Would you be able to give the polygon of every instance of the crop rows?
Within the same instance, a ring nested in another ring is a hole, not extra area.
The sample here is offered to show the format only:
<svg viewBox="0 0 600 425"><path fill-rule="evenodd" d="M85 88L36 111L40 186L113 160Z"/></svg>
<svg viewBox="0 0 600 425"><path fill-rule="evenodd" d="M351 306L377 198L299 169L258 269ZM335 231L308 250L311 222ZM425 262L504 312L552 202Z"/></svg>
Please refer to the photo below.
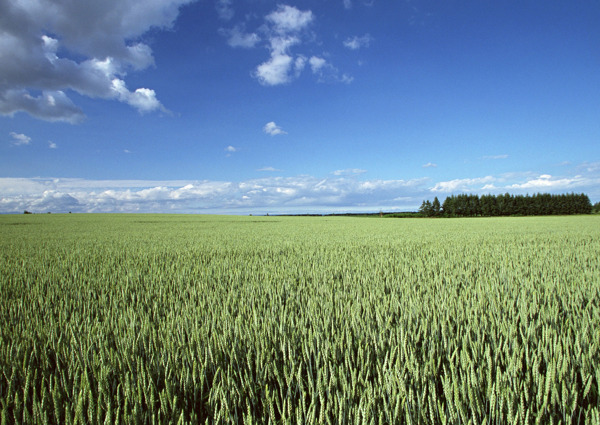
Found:
<svg viewBox="0 0 600 425"><path fill-rule="evenodd" d="M530 218L436 219L230 217L128 215L0 216L0 424L37 423L387 424L600 424L600 218L595 216Z"/></svg>

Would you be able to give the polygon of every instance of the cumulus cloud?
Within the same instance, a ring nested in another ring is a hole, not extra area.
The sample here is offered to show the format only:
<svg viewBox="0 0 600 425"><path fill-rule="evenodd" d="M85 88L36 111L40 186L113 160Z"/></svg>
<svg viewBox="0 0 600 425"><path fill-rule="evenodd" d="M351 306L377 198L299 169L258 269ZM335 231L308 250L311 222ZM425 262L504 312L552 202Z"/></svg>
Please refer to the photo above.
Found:
<svg viewBox="0 0 600 425"><path fill-rule="evenodd" d="M482 185L493 182L497 179L489 175L484 177L476 178L455 179L448 181L444 181L436 183L434 187L430 190L433 192L444 192L448 193L461 192L473 191L475 189L482 189Z"/></svg>
<svg viewBox="0 0 600 425"><path fill-rule="evenodd" d="M0 178L0 212L21 212L26 209L35 212L217 212L242 213L268 210L282 212L304 212L308 210L326 212L339 209L348 210L377 210L382 207L400 208L408 202L418 205L422 199L422 194L425 189L426 179L404 180L380 180L362 181L340 177L322 179L311 176L270 177L239 182L208 181L102 181L71 179L30 179Z"/></svg>
<svg viewBox="0 0 600 425"><path fill-rule="evenodd" d="M51 149L57 149L57 144L51 141L48 141L48 147Z"/></svg>
<svg viewBox="0 0 600 425"><path fill-rule="evenodd" d="M530 172L517 172L505 173L495 176L491 176L457 179L437 182L430 188L430 192L438 194L473 193L523 193L561 193L575 191L581 191L588 194L591 199L600 199L600 169L583 169L581 164L573 167L572 175L555 176L548 174L537 174Z"/></svg>
<svg viewBox="0 0 600 425"><path fill-rule="evenodd" d="M302 11L294 7L286 5L279 5L276 10L265 16L266 25L263 29L268 40L268 47L270 51L270 58L258 66L253 74L261 84L271 86L289 83L293 78L297 78L305 66L305 58L301 55L293 57L291 51L292 47L301 43L303 33L314 19L312 11Z"/></svg>
<svg viewBox="0 0 600 425"><path fill-rule="evenodd" d="M301 11L294 7L287 5L279 5L276 10L265 17L266 21L272 24L275 31L283 36L287 36L289 33L298 32L303 29L313 21L313 15L311 11Z"/></svg>
<svg viewBox="0 0 600 425"><path fill-rule="evenodd" d="M586 179L580 175L572 176L574 177L556 178L548 174L543 174L538 177L522 183L518 183L510 185L509 188L514 189L546 190L565 189L573 188L581 185Z"/></svg>
<svg viewBox="0 0 600 425"><path fill-rule="evenodd" d="M271 12L264 17L264 24L254 32L246 30L246 23L239 23L228 29L219 29L220 34L227 38L228 45L235 48L253 48L259 46L265 46L269 53L269 58L256 66L251 75L261 84L267 86L276 86L290 83L299 77L308 63L311 67L313 74L318 76L320 82L326 81L350 83L353 77L341 73L324 59L314 55L307 60L308 55L296 52L304 43L316 40L315 35L310 29L315 17L311 10L301 10L293 6L280 4ZM224 4L230 4L229 0Z"/></svg>
<svg viewBox="0 0 600 425"><path fill-rule="evenodd" d="M128 72L142 70L154 64L151 47L139 41L139 37L151 28L163 28L171 26L178 14L179 7L192 0L119 0L63 2L40 0L33 2L0 2L0 114L11 116L19 112L25 112L37 118L49 121L80 122L84 117L84 113L69 97L69 91L93 98L111 99L127 103L141 112L146 112L163 109L154 91L148 88L127 89L124 79Z"/></svg>
<svg viewBox="0 0 600 425"><path fill-rule="evenodd" d="M11 116L18 112L26 112L37 118L51 122L58 121L68 122L74 124L81 122L85 116L82 110L73 103L66 95L63 91L42 91L41 95L37 96L32 96L27 90L21 89L8 89L0 83L0 114L4 115ZM0 76L2 71L0 68Z"/></svg>
<svg viewBox="0 0 600 425"><path fill-rule="evenodd" d="M269 122L263 127L263 131L268 134L272 136L288 134L286 132L274 122Z"/></svg>
<svg viewBox="0 0 600 425"><path fill-rule="evenodd" d="M357 50L363 47L368 47L373 39L368 33L361 36L356 36L347 38L343 43L344 46L352 50Z"/></svg>
<svg viewBox="0 0 600 425"><path fill-rule="evenodd" d="M10 133L9 133L12 139L11 144L15 146L29 145L31 142L31 138L25 135L26 134L12 132Z"/></svg>
<svg viewBox="0 0 600 425"><path fill-rule="evenodd" d="M24 210L36 212L143 212L232 213L236 214L257 213L305 213L310 212L321 213L345 211L401 211L416 210L424 199L463 192L483 194L492 192L529 193L540 191L546 193L583 192L588 194L593 202L600 199L600 174L596 171L557 177L548 174L516 173L433 182L428 178L406 179L365 179L358 177L365 171L360 169L335 170L329 177L323 178L307 175L288 177L269 176L236 182L232 181L207 181L170 180L160 181L136 180L96 180L53 178L0 178L0 212L13 212L20 213ZM259 171L278 171L272 167L264 167Z"/></svg>
<svg viewBox="0 0 600 425"><path fill-rule="evenodd" d="M255 73L256 78L264 85L268 85L273 86L287 83L291 80L290 71L292 63L292 57L285 54L275 54L267 61L258 66Z"/></svg>

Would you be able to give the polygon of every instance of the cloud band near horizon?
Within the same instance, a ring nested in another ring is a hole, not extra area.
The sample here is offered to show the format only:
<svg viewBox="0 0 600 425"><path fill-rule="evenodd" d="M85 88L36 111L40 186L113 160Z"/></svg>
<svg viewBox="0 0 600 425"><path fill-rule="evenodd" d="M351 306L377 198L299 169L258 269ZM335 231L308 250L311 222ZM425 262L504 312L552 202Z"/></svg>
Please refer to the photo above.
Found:
<svg viewBox="0 0 600 425"><path fill-rule="evenodd" d="M204 180L200 181L176 180L159 181L143 180L90 180L70 178L0 178L0 213L21 213L25 210L39 213L46 212L70 212L115 213L119 212L170 213L213 213L236 214L261 213L319 213L368 211L375 212L381 209L400 211L416 210L422 201L437 196L442 200L448 195L460 193L562 193L569 192L586 193L594 203L600 201L600 174L595 170L586 174L556 177L546 174L525 173L434 182L429 178L402 180L359 179L355 176L338 176L323 178L313 176L271 177L252 179L239 182Z"/></svg>

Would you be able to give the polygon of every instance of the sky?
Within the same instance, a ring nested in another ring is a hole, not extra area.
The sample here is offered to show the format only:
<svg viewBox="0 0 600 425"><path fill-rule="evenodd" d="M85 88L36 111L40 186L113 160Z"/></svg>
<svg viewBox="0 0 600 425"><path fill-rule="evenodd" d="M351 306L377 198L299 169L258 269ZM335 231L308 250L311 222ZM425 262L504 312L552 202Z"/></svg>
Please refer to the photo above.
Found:
<svg viewBox="0 0 600 425"><path fill-rule="evenodd" d="M600 0L396 0L315 0L274 2L263 0L0 0L0 212L112 212L253 214L415 211L423 200L463 193L484 194L587 193L593 203L600 201Z"/></svg>

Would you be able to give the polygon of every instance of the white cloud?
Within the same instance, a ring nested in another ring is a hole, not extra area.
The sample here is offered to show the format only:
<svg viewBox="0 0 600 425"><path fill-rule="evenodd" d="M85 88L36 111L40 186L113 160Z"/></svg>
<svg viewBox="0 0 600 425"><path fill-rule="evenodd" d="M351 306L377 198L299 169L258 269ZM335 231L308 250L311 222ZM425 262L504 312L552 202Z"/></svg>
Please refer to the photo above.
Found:
<svg viewBox="0 0 600 425"><path fill-rule="evenodd" d="M29 145L31 142L31 138L21 133L9 132L11 133L9 133L12 138L11 144L15 145L16 146Z"/></svg>
<svg viewBox="0 0 600 425"><path fill-rule="evenodd" d="M313 74L319 75L319 82L326 78L332 81L350 82L352 78L346 75L339 77L339 72L322 58L313 55L308 61L305 55L292 53L292 47L301 45L310 35L307 30L314 19L312 11L301 11L293 6L280 5L277 9L265 17L266 24L263 28L270 53L270 58L258 66L253 74L261 84L271 86L289 83L300 76L307 62L310 64Z"/></svg>
<svg viewBox="0 0 600 425"><path fill-rule="evenodd" d="M423 165L422 164L422 168L433 168L437 167L437 164L430 162L427 163Z"/></svg>
<svg viewBox="0 0 600 425"><path fill-rule="evenodd" d="M237 25L230 29L222 29L218 32L227 37L228 37L228 43L230 47L252 48L256 46L262 39L255 33L246 33L243 25Z"/></svg>
<svg viewBox="0 0 600 425"><path fill-rule="evenodd" d="M266 21L272 24L275 31L283 35L293 32L299 32L308 26L313 20L313 15L311 11L301 11L294 7L286 5L279 5L276 10L265 17Z"/></svg>
<svg viewBox="0 0 600 425"><path fill-rule="evenodd" d="M483 156L482 159L489 160L505 159L509 157L509 155L507 154L501 154L499 155L495 155Z"/></svg>
<svg viewBox="0 0 600 425"><path fill-rule="evenodd" d="M600 175L597 170L569 176L556 177L549 174L509 173L496 176L475 177L438 182L431 182L428 178L379 180L366 180L359 177L365 171L360 169L336 170L327 178L305 175L286 177L271 176L237 182L229 181L207 181L179 180L152 181L142 180L96 180L53 178L0 178L0 212L21 212L26 209L35 212L146 212L231 213L237 214L256 213L305 213L310 212L321 213L346 211L401 211L416 210L424 199L463 192L483 194L488 193L531 193L539 191L546 193L583 192L588 194L593 203L600 200ZM271 167L263 167L260 171L279 171Z"/></svg>
<svg viewBox="0 0 600 425"><path fill-rule="evenodd" d="M270 166L266 166L259 169L257 169L257 171L264 172L279 172L283 170L281 170Z"/></svg>
<svg viewBox="0 0 600 425"><path fill-rule="evenodd" d="M209 181L100 181L73 179L30 179L0 178L0 212L21 212L26 209L35 212L207 212L227 212L231 213L264 212L265 208L274 212L304 212L308 211L327 212L334 210L377 210L382 207L401 208L408 203L420 204L425 187L426 179L406 180L382 180L362 181L340 177L325 179L308 176L270 177L239 182ZM402 197L402 205L397 204Z"/></svg>
<svg viewBox="0 0 600 425"><path fill-rule="evenodd" d="M486 177L476 178L454 179L454 180L439 182L430 190L433 192L444 192L448 193L473 191L475 187L480 190L482 184L490 183L496 180L493 176L487 176Z"/></svg>
<svg viewBox="0 0 600 425"><path fill-rule="evenodd" d="M25 112L39 119L75 123L82 121L84 113L68 96L69 91L93 98L112 99L127 103L141 112L146 112L162 109L152 89L142 87L132 91L127 90L123 80L130 71L142 70L154 64L151 47L137 40L150 29L170 27L178 14L179 7L193 0L106 0L98 2L72 2L44 0L0 3L0 58L0 114L11 116L19 112Z"/></svg>
<svg viewBox="0 0 600 425"><path fill-rule="evenodd" d="M319 82L327 81L349 83L354 79L346 74L342 74L324 59L313 55L309 60L305 54L293 52L296 48L300 49L305 42L315 40L315 35L309 29L315 19L311 10L302 11L295 7L287 5L278 5L276 9L264 17L265 23L254 32L247 32L245 23L238 24L229 29L219 29L220 34L227 37L228 43L231 47L253 48L259 45L264 45L269 52L269 58L256 66L251 74L261 85L272 86L287 84L300 77L308 62L311 66L312 72L319 77Z"/></svg>
<svg viewBox="0 0 600 425"><path fill-rule="evenodd" d="M51 141L48 141L48 147L51 149L57 149L57 144Z"/></svg>
<svg viewBox="0 0 600 425"><path fill-rule="evenodd" d="M529 180L523 183L519 183L513 184L507 187L514 189L548 190L565 189L573 188L581 185L586 179L579 175L573 177L555 178L548 174L542 174L537 178Z"/></svg>
<svg viewBox="0 0 600 425"><path fill-rule="evenodd" d="M352 7L352 1L350 0L343 0L343 4L345 9L351 9Z"/></svg>
<svg viewBox="0 0 600 425"><path fill-rule="evenodd" d="M349 83L353 81L353 78L345 74L340 76L338 69L329 63L323 58L315 56L313 56L309 59L309 63L311 67L312 73L318 76L318 82L338 82Z"/></svg>
<svg viewBox="0 0 600 425"><path fill-rule="evenodd" d="M234 153L237 152L238 149L231 145L227 146L225 149L226 153L227 152L226 156L229 157Z"/></svg>
<svg viewBox="0 0 600 425"><path fill-rule="evenodd" d="M258 66L255 73L255 76L261 84L274 86L287 83L291 81L290 71L294 60L289 55L283 54L273 54L270 60L267 61Z"/></svg>
<svg viewBox="0 0 600 425"><path fill-rule="evenodd" d="M592 200L600 198L600 170L587 170L582 168L582 164L573 167L574 174L557 177L546 173L542 174L535 174L531 172L518 172L504 173L496 176L492 176L458 179L438 182L429 189L434 193L450 194L459 193L508 193L561 193L575 191L585 192Z"/></svg>
<svg viewBox="0 0 600 425"><path fill-rule="evenodd" d="M265 17L267 25L263 30L266 34L271 55L270 59L260 64L253 74L261 84L271 86L285 84L298 77L304 68L306 60L303 55L298 55L295 59L290 51L291 47L300 44L302 40L301 34L310 24L314 19L311 11L301 11L297 8L285 5L279 5L276 10Z"/></svg>
<svg viewBox="0 0 600 425"><path fill-rule="evenodd" d="M263 131L268 134L272 136L288 134L285 131L274 122L269 122L263 127Z"/></svg>
<svg viewBox="0 0 600 425"><path fill-rule="evenodd" d="M358 175L363 174L367 172L367 170L355 168L348 168L350 169L336 170L331 173L336 176L347 176Z"/></svg>
<svg viewBox="0 0 600 425"><path fill-rule="evenodd" d="M579 165L577 168L589 173L598 172L600 171L600 161L596 162L590 162L586 161Z"/></svg>
<svg viewBox="0 0 600 425"><path fill-rule="evenodd" d="M325 59L313 56L309 59L309 63L311 67L312 72L314 73L318 73L322 68L326 66L326 62L327 63Z"/></svg>
<svg viewBox="0 0 600 425"><path fill-rule="evenodd" d="M373 39L368 33L361 36L356 36L347 38L343 43L344 46L352 50L356 50L364 47L368 47Z"/></svg>
<svg viewBox="0 0 600 425"><path fill-rule="evenodd" d="M123 80L117 79L113 79L112 83L114 92L116 93L115 98L136 108L141 113L150 112L159 109L163 109L159 101L157 100L155 91L150 89L142 88L136 89L135 92L131 92L127 89Z"/></svg>
<svg viewBox="0 0 600 425"><path fill-rule="evenodd" d="M67 97L63 91L42 91L40 96L32 96L27 90L21 89L8 89L3 92L2 86L0 84L0 114L11 116L18 112L26 112L37 118L51 122L58 121L68 122L73 124L81 122L85 116L82 110L78 107Z"/></svg>
<svg viewBox="0 0 600 425"><path fill-rule="evenodd" d="M216 9L220 19L226 20L230 20L233 18L234 14L234 10L232 7L233 0L217 0L216 5Z"/></svg>
<svg viewBox="0 0 600 425"><path fill-rule="evenodd" d="M339 79L339 81L346 84L350 84L354 79L355 78L344 73Z"/></svg>

